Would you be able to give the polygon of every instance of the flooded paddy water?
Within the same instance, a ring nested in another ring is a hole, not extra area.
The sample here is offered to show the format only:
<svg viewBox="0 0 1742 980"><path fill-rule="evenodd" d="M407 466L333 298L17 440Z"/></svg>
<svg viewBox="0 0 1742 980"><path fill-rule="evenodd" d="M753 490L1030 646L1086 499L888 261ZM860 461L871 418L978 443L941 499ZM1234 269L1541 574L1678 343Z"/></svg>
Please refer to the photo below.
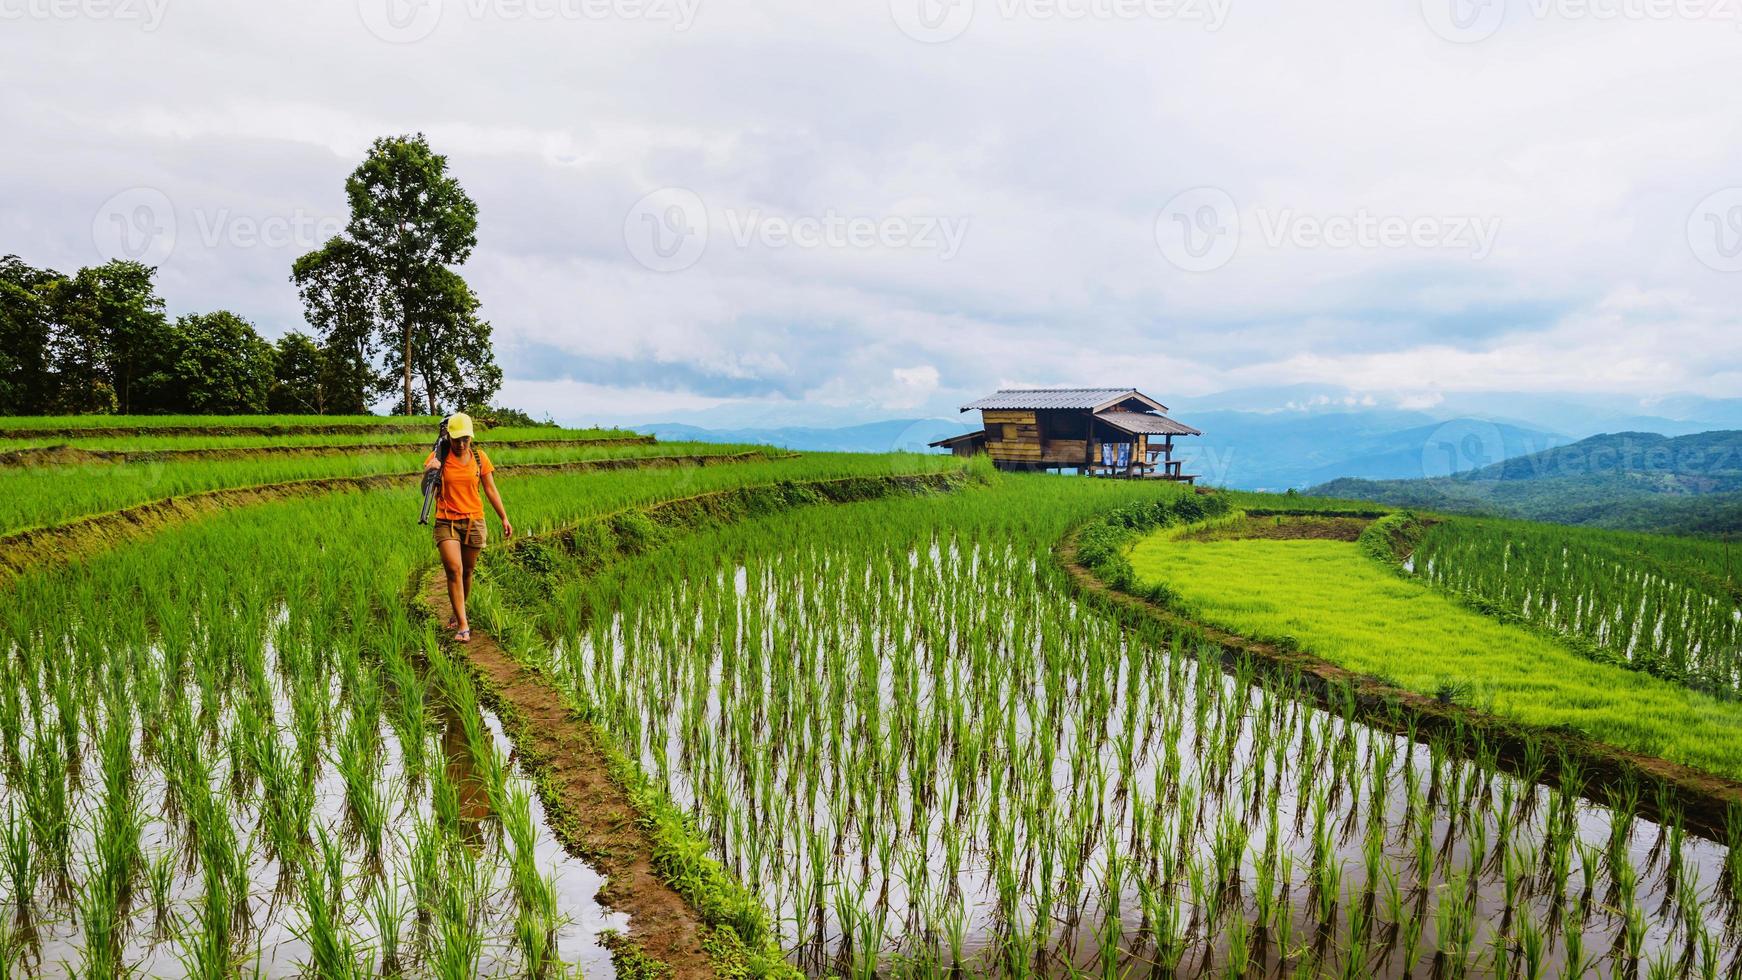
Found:
<svg viewBox="0 0 1742 980"><path fill-rule="evenodd" d="M844 533L825 547L763 531L713 540L563 599L586 607L553 652L553 668L674 800L694 814L714 853L769 908L790 961L809 974L1183 975L1500 976L1735 976L1742 967L1738 819L1724 843L1686 833L1649 785L1623 786L1602 806L1583 799L1576 771L1556 786L1509 774L1477 735L1462 752L1443 741L1375 729L1358 721L1354 704L1326 711L1289 684L1260 685L1256 670L1223 671L1218 654L1160 630L1126 629L1073 600L1057 571L1006 539ZM1548 743L1522 767L1539 777L1548 769Z"/></svg>
<svg viewBox="0 0 1742 980"><path fill-rule="evenodd" d="M627 924L593 900L604 881L551 836L538 796L513 768L510 745L497 721L454 685L459 677L426 675L397 653L380 669L352 653L324 652L286 631L281 609L266 640L223 665L163 646L141 650L134 682L131 699L107 685L91 704L71 699L69 681L48 657L34 685L21 677L1 711L9 749L0 778L0 850L5 854L0 899L7 976L526 976L535 956L549 960L545 975L614 976L598 934ZM528 896L538 896L542 915L529 912Z"/></svg>

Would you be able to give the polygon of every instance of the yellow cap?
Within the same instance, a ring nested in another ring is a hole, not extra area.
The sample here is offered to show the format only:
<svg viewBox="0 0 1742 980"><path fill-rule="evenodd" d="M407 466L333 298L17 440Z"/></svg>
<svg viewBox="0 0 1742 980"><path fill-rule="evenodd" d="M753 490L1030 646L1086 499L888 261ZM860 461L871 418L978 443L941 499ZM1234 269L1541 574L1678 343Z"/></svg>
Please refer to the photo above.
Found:
<svg viewBox="0 0 1742 980"><path fill-rule="evenodd" d="M455 413L449 417L447 424L447 433L450 439L456 439L474 436L472 420L469 415L462 413Z"/></svg>

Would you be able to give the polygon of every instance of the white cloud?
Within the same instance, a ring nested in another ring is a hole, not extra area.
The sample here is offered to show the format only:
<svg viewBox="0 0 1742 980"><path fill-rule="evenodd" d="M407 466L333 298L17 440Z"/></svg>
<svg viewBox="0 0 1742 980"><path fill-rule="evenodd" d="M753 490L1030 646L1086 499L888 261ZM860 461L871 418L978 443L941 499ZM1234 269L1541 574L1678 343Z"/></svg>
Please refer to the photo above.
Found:
<svg viewBox="0 0 1742 980"><path fill-rule="evenodd" d="M1729 393L1742 369L1734 304L1736 280L1699 265L1686 242L1689 209L1717 189L1742 182L1733 151L1735 32L1702 21L1592 22L1524 18L1481 44L1451 45L1432 34L1414 3L1353 8L1237 0L1219 32L1191 23L1001 19L988 3L955 41L923 46L898 31L886 3L818 4L804 0L709 0L685 31L644 19L530 20L494 13L475 20L451 0L427 40L395 46L368 33L355 0L280 5L176 0L156 31L114 22L23 19L0 31L0 82L28 96L0 105L13 150L0 159L0 239L31 262L68 269L99 259L90 237L94 210L121 190L156 187L172 201L183 230L221 209L252 219L343 211L342 181L375 135L424 130L481 205L480 248L467 270L505 351L636 366L622 385L511 378L505 397L578 411L789 410L801 394L845 413L942 410L1005 379L1146 385L1164 396L1317 381L1393 393L1404 407L1430 407L1440 391L1489 390ZM287 270L298 249L202 245L186 234L160 272L173 311L233 307L275 333L301 321ZM801 249L735 245L722 222L753 209L780 216L965 220L959 254L880 247ZM1414 247L1317 248L1263 240L1259 217L1287 212L1319 228L1353 216L1495 222L1492 254ZM713 234L695 267L662 276L637 266L625 244L624 216L634 201L664 185L688 188L705 201ZM1243 217L1238 250L1215 272L1189 273L1168 264L1154 242L1158 208L1181 190L1205 184L1225 189Z"/></svg>

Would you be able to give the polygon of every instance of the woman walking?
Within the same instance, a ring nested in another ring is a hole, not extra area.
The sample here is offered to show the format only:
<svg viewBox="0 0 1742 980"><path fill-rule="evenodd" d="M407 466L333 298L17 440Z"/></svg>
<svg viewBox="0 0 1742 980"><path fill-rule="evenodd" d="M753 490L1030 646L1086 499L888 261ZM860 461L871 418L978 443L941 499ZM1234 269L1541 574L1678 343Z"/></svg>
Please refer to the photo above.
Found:
<svg viewBox="0 0 1742 980"><path fill-rule="evenodd" d="M456 630L456 642L470 642L471 635L465 606L477 558L486 545L487 533L480 487L500 519L505 540L513 537L513 528L492 477L494 468L487 455L473 445L473 423L469 416L460 412L446 419L447 453L441 459L439 450L432 450L425 462L425 470L440 470L440 485L437 493L433 536L444 567L453 616L447 627Z"/></svg>

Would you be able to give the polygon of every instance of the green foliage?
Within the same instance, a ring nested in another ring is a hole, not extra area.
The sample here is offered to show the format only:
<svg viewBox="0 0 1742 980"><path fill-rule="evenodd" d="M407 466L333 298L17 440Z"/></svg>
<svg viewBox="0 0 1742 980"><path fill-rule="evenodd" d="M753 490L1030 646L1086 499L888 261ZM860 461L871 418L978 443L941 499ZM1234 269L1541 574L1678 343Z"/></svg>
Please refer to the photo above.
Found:
<svg viewBox="0 0 1742 980"><path fill-rule="evenodd" d="M1402 571L1405 561L1413 556L1428 528L1412 512L1404 511L1377 519L1362 531L1356 543L1369 558Z"/></svg>
<svg viewBox="0 0 1742 980"><path fill-rule="evenodd" d="M24 415L52 410L58 393L51 351L56 319L49 303L49 287L60 277L53 271L33 268L14 255L0 256L0 415Z"/></svg>
<svg viewBox="0 0 1742 980"><path fill-rule="evenodd" d="M250 323L232 313L221 311L215 313L183 316L173 325L165 370L168 385L158 404L168 411L215 415L265 413L273 384L275 368L273 347L261 338Z"/></svg>
<svg viewBox="0 0 1742 980"><path fill-rule="evenodd" d="M558 428L558 424L547 417L542 420L535 419L526 412L502 406L492 406L482 401L473 401L466 404L461 410L475 419L487 421L493 427L511 427L530 428L543 427Z"/></svg>
<svg viewBox="0 0 1742 980"><path fill-rule="evenodd" d="M321 415L328 404L325 389L326 355L310 337L298 331L292 331L280 337L275 346L273 379L267 401L269 413Z"/></svg>
<svg viewBox="0 0 1742 980"><path fill-rule="evenodd" d="M377 365L385 342L381 337L375 279L368 274L362 249L341 235L293 262L291 280L296 284L307 321L319 335L323 354L321 386L333 413L366 413L371 405L392 388L392 378Z"/></svg>
<svg viewBox="0 0 1742 980"><path fill-rule="evenodd" d="M1128 545L1141 533L1225 517L1231 513L1231 506L1226 495L1185 493L1173 497L1116 508L1084 526L1077 534L1077 560L1113 587L1122 591L1140 592L1139 585L1125 552ZM1162 590L1148 593L1159 601L1171 601L1171 595Z"/></svg>
<svg viewBox="0 0 1742 980"><path fill-rule="evenodd" d="M51 347L58 387L57 408L76 413L117 411L123 414L161 410L160 398L170 394L165 368L171 349L171 332L153 282L155 270L133 261L115 260L51 282L47 292L55 326Z"/></svg>
<svg viewBox="0 0 1742 980"><path fill-rule="evenodd" d="M600 944L610 951L614 971L619 980L665 980L671 976L673 971L671 966L652 957L629 937L614 930L606 930L599 935Z"/></svg>
<svg viewBox="0 0 1742 980"><path fill-rule="evenodd" d="M377 355L386 374L398 374L403 382L396 412L441 414L443 408L489 401L500 387L502 374L494 362L490 325L477 317L479 302L463 278L450 267L465 263L476 243L477 207L423 135L378 138L345 184L351 215L345 233L297 260L292 270L310 320L331 349L345 353L333 363L345 366L351 389L364 396L378 385Z"/></svg>

